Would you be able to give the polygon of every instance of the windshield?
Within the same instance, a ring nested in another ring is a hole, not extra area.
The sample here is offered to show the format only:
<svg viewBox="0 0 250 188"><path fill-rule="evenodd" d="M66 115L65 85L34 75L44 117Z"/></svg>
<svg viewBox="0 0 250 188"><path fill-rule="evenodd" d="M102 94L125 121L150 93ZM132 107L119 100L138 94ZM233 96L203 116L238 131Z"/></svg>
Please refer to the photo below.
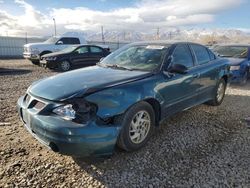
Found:
<svg viewBox="0 0 250 188"><path fill-rule="evenodd" d="M50 38L43 43L51 44L54 44L60 39L57 37L52 37Z"/></svg>
<svg viewBox="0 0 250 188"><path fill-rule="evenodd" d="M224 57L228 57L243 58L247 58L248 49L247 47L237 46L216 46L213 50L220 56Z"/></svg>
<svg viewBox="0 0 250 188"><path fill-rule="evenodd" d="M158 45L136 45L134 46L126 46L114 52L105 58L100 64L100 65L109 67L114 68L126 69L130 70L151 71L155 70L156 69L160 66L165 53L167 49L167 47L166 46Z"/></svg>
<svg viewBox="0 0 250 188"><path fill-rule="evenodd" d="M71 46L66 48L62 50L61 51L61 52L65 52L65 53L74 51L78 46Z"/></svg>

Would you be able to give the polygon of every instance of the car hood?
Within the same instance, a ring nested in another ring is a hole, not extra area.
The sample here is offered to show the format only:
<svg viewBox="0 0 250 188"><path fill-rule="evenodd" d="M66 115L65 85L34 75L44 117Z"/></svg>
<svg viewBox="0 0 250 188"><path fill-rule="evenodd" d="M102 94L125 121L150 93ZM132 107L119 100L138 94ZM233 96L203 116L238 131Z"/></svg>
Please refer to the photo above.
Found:
<svg viewBox="0 0 250 188"><path fill-rule="evenodd" d="M46 45L47 45L49 44L41 43L27 43L29 44L25 44L24 47L29 47L27 48L34 47L38 47Z"/></svg>
<svg viewBox="0 0 250 188"><path fill-rule="evenodd" d="M28 92L32 95L49 100L58 101L63 101L70 98L77 97L81 97L103 89L133 81L139 80L152 75L152 73L139 71L135 71L121 70L101 67L99 66L92 66L94 67L89 67L63 73L47 78L41 80L33 84L29 87Z"/></svg>
<svg viewBox="0 0 250 188"><path fill-rule="evenodd" d="M43 55L42 57L46 57L44 58L49 57L53 57L63 55L69 54L67 51L67 53L60 51L59 52L55 52Z"/></svg>
<svg viewBox="0 0 250 188"><path fill-rule="evenodd" d="M236 66L241 64L242 63L246 61L246 59L242 58L226 58L229 60L229 64L232 66Z"/></svg>

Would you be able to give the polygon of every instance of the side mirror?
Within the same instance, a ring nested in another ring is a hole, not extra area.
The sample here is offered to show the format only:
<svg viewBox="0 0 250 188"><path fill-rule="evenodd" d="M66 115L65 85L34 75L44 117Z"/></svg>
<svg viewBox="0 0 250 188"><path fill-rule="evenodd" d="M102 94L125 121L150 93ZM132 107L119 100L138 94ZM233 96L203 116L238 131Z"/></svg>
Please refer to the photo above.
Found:
<svg viewBox="0 0 250 188"><path fill-rule="evenodd" d="M63 43L63 41L59 41L55 44L60 45L64 44Z"/></svg>
<svg viewBox="0 0 250 188"><path fill-rule="evenodd" d="M173 64L168 70L168 72L172 73L185 74L187 73L188 68L185 66L181 64Z"/></svg>

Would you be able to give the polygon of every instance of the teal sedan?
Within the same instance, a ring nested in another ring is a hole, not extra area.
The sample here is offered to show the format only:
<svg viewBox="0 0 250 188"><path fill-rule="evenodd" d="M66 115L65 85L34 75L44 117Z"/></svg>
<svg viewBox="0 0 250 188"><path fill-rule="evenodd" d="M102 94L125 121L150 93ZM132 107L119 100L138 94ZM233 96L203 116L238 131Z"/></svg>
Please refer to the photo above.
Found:
<svg viewBox="0 0 250 188"><path fill-rule="evenodd" d="M128 45L114 52L105 58L95 66L67 72L37 81L30 86L25 95L18 99L18 111L22 121L29 132L43 144L47 146L55 152L72 156L102 156L112 154L116 145L127 151L134 151L140 149L147 143L154 132L155 127L159 126L161 121L176 113L200 104L205 103L215 106L222 104L227 84L230 80L230 68L228 60L216 57L209 49L199 44L183 42L174 43L162 42L141 42Z"/></svg>

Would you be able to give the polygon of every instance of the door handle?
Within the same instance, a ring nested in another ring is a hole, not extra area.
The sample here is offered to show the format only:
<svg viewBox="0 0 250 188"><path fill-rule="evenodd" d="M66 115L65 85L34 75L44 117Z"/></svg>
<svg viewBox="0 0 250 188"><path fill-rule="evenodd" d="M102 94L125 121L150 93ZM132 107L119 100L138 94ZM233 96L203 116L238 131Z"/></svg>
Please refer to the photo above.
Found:
<svg viewBox="0 0 250 188"><path fill-rule="evenodd" d="M200 77L200 73L195 73L197 74L193 74L193 78L199 78Z"/></svg>

